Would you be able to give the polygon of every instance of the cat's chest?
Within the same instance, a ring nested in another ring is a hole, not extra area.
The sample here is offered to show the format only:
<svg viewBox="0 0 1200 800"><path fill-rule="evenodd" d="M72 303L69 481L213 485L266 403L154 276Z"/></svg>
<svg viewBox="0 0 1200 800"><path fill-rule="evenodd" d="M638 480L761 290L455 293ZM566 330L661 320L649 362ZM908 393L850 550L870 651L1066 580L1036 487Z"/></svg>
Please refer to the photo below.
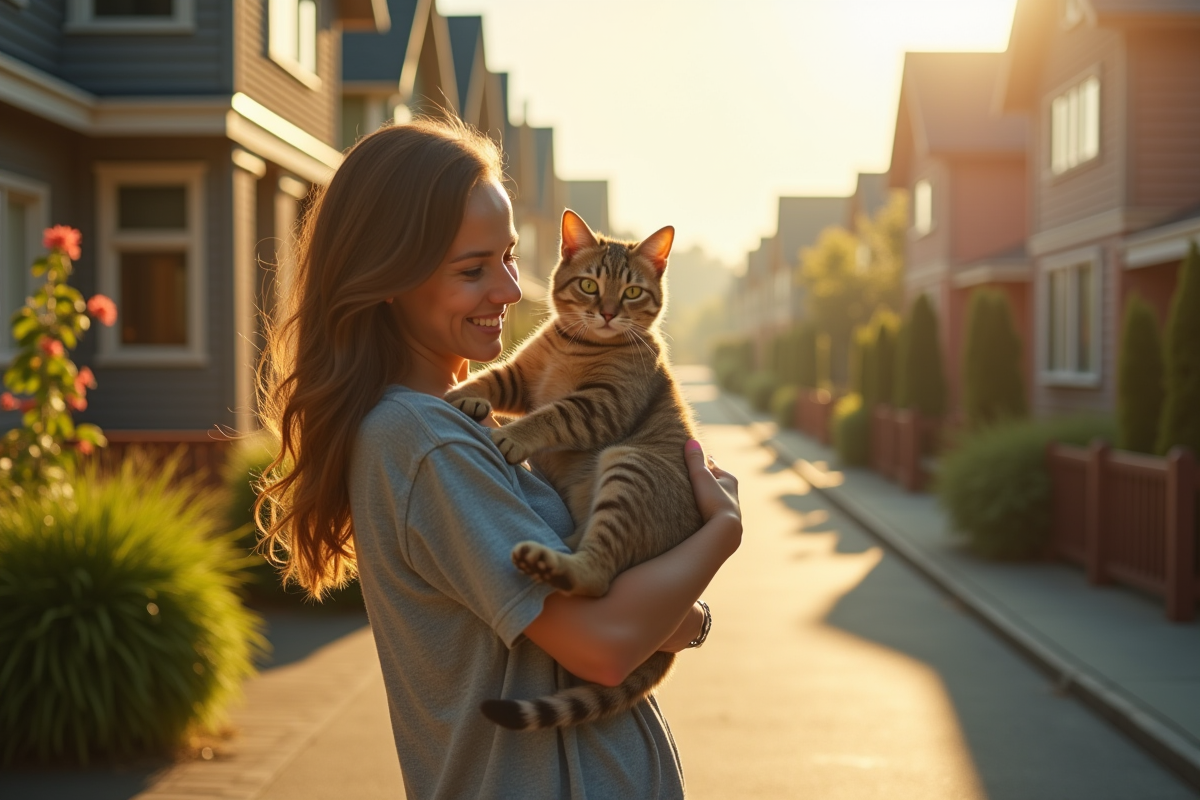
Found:
<svg viewBox="0 0 1200 800"><path fill-rule="evenodd" d="M585 371L582 366L573 364L568 361L562 361L557 363L547 364L538 376L532 388L533 407L537 408L548 404L567 396L575 391L580 384L586 382Z"/></svg>

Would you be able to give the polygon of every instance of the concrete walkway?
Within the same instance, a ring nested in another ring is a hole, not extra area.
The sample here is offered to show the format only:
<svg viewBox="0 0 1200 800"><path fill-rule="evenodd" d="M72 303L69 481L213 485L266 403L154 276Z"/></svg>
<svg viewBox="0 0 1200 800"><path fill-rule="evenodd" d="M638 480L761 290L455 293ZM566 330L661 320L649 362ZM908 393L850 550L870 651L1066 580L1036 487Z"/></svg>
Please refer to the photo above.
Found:
<svg viewBox="0 0 1200 800"><path fill-rule="evenodd" d="M910 494L866 469L839 469L834 451L793 430L781 430L737 396L723 395L724 402L751 430L757 440L770 447L818 491L989 624L1054 677L1060 690L1081 697L1195 786L1200 789L1200 622L1182 624L1166 622L1161 601L1117 586L1090 587L1080 569L1061 563L1000 563L984 561L968 553L932 494Z"/></svg>

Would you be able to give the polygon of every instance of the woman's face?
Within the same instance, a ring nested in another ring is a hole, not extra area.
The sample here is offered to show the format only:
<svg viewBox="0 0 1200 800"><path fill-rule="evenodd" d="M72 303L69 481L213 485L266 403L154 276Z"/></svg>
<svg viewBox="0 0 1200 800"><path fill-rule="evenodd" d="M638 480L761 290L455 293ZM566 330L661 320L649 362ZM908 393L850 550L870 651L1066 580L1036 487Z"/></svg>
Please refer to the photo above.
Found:
<svg viewBox="0 0 1200 800"><path fill-rule="evenodd" d="M394 305L403 328L416 355L456 372L463 359L484 363L497 358L502 351L501 334L506 307L522 299L514 253L516 238L510 201L502 186L495 180L476 185L469 195L461 225L443 261L426 281L417 287L396 297Z"/></svg>

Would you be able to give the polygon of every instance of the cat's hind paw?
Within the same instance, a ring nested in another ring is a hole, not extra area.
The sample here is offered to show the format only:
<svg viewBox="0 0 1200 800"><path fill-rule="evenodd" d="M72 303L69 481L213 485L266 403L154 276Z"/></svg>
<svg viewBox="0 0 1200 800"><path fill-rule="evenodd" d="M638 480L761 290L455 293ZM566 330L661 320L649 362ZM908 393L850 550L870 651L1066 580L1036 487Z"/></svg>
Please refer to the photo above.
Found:
<svg viewBox="0 0 1200 800"><path fill-rule="evenodd" d="M449 403L477 421L485 421L492 412L492 406L489 401L483 398L467 396L450 399L448 398Z"/></svg>
<svg viewBox="0 0 1200 800"><path fill-rule="evenodd" d="M551 550L540 543L527 541L515 546L511 555L514 565L521 571L537 582L549 584L560 591L570 593L575 586L565 570L565 554Z"/></svg>

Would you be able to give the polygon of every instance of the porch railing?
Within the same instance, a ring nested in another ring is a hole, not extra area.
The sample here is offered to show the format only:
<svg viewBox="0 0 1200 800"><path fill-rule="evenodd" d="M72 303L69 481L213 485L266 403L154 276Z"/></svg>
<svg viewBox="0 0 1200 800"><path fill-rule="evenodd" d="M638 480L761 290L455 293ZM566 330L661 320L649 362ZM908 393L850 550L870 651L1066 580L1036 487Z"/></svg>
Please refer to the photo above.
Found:
<svg viewBox="0 0 1200 800"><path fill-rule="evenodd" d="M939 421L923 417L910 409L895 409L886 405L877 405L871 414L871 467L881 475L897 483L909 491L921 491L928 481L924 455L935 450L940 429Z"/></svg>
<svg viewBox="0 0 1200 800"><path fill-rule="evenodd" d="M108 471L117 469L127 453L135 448L145 453L153 460L161 463L180 450L179 474L185 476L200 474L209 485L220 484L222 470L234 441L223 437L214 429L210 431L182 430L105 430L108 446L97 451L96 457L101 470Z"/></svg>
<svg viewBox="0 0 1200 800"><path fill-rule="evenodd" d="M832 444L832 425L834 398L828 390L801 390L794 410L795 418L794 424L797 429L825 445Z"/></svg>
<svg viewBox="0 0 1200 800"><path fill-rule="evenodd" d="M1200 569L1196 561L1197 531L1196 507L1200 489L1195 459L1190 451L1177 447L1165 458L1115 450L1099 441L1087 448L1053 444L1048 447L1047 462L1052 485L1051 546L1057 556L1083 565L1090 583L1100 585L1116 581L1165 598L1167 618L1173 621L1193 620L1200 595Z"/></svg>

